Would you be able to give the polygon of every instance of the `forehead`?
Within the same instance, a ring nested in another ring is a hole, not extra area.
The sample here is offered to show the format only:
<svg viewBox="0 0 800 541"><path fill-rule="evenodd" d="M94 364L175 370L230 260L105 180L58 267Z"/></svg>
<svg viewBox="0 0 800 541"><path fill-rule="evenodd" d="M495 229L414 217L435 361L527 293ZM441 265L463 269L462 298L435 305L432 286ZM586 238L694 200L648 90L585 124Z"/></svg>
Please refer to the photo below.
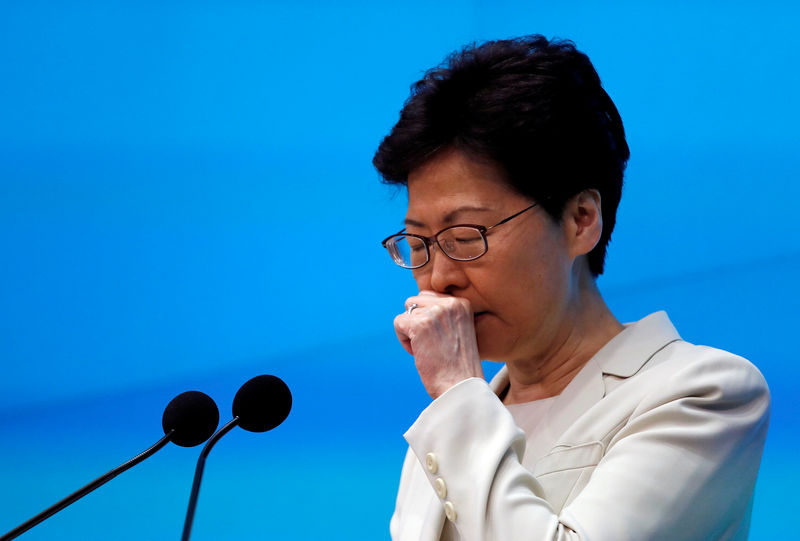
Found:
<svg viewBox="0 0 800 541"><path fill-rule="evenodd" d="M436 155L421 166L411 171L408 178L408 191L409 201L407 217L419 221L433 217L440 217L460 207L482 208L490 210L499 210L526 199L509 186L502 171L491 163L475 159L458 150L447 150Z"/></svg>

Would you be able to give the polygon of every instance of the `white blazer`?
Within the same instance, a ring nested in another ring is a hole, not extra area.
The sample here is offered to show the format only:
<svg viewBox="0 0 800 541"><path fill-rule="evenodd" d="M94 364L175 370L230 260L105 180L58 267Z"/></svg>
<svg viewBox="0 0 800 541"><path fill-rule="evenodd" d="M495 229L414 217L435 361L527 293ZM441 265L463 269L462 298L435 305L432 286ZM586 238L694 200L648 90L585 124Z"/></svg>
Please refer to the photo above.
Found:
<svg viewBox="0 0 800 541"><path fill-rule="evenodd" d="M767 385L759 371L745 359L727 352L682 341L664 312L657 312L631 325L604 346L584 367L557 398L536 433L528 436L518 428L497 395L509 385L505 366L489 385L479 377L466 380L449 389L426 408L404 436L409 444L390 528L393 541L440 541L445 520L451 520L444 537L464 541L531 541L572 540L617 541L746 540L754 487L767 431L770 401ZM551 450L542 458L525 468L526 439Z"/></svg>

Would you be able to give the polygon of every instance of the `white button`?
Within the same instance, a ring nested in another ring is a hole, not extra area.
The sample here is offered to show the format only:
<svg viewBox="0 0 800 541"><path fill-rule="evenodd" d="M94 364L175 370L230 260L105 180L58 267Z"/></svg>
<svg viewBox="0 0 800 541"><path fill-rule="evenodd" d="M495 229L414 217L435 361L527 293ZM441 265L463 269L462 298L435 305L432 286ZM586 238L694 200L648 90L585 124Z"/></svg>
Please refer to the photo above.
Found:
<svg viewBox="0 0 800 541"><path fill-rule="evenodd" d="M434 480L434 487L438 496L442 499L446 498L447 493L447 489L445 481L440 477Z"/></svg>
<svg viewBox="0 0 800 541"><path fill-rule="evenodd" d="M446 518L452 522L455 522L457 515L453 505L450 501L446 501L444 504Z"/></svg>
<svg viewBox="0 0 800 541"><path fill-rule="evenodd" d="M426 456L426 467L430 473L435 474L438 470L438 464L436 456L434 453L428 453Z"/></svg>

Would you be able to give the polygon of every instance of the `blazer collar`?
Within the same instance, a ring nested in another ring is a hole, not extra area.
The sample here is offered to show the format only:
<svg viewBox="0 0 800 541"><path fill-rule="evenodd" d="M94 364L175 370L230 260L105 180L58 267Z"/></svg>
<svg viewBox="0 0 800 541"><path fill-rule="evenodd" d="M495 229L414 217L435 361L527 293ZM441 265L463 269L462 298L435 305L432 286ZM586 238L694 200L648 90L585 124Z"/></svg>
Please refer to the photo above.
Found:
<svg viewBox="0 0 800 541"><path fill-rule="evenodd" d="M625 329L611 340L593 356L593 360L598 364L603 373L627 378L639 371L642 367L653 355L667 344L676 340L680 340L680 336L664 311L658 311L634 323L625 324Z"/></svg>
<svg viewBox="0 0 800 541"><path fill-rule="evenodd" d="M605 396L606 390L603 378L604 374L627 378L639 371L653 355L669 343L681 339L665 312L659 311L633 323L624 324L624 330L614 337L593 356L560 394L550 410L544 429L547 430L553 442L581 415L597 402ZM503 366L489 384L494 392L499 395L506 389L509 383L507 367Z"/></svg>

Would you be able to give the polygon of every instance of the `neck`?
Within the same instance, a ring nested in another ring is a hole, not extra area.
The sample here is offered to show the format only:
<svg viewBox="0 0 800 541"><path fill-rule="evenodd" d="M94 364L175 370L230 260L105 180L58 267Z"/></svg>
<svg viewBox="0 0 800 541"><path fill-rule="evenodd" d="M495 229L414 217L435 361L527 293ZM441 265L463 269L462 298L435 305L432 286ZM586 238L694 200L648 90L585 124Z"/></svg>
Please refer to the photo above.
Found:
<svg viewBox="0 0 800 541"><path fill-rule="evenodd" d="M589 360L598 351L624 328L607 307L593 279L583 282L573 301L564 310L559 322L542 351L528 358L507 362L510 386L503 401L507 404L523 403L559 395Z"/></svg>

